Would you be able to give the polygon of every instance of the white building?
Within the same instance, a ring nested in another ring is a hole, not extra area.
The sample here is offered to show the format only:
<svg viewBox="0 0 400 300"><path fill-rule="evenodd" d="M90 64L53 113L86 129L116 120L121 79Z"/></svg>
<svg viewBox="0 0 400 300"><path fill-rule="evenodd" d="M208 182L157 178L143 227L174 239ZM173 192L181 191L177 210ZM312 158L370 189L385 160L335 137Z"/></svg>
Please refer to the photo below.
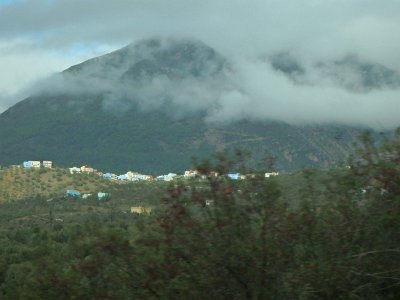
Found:
<svg viewBox="0 0 400 300"><path fill-rule="evenodd" d="M124 175L126 176L128 180L133 181L134 181L134 177L135 179L139 174L140 173L129 171Z"/></svg>
<svg viewBox="0 0 400 300"><path fill-rule="evenodd" d="M152 179L152 176L148 175L140 174L136 172L132 172L130 171L125 174L125 175L129 181L147 181Z"/></svg>
<svg viewBox="0 0 400 300"><path fill-rule="evenodd" d="M86 173L93 173L98 170L96 170L88 166L85 165L80 168L81 170L81 172Z"/></svg>
<svg viewBox="0 0 400 300"><path fill-rule="evenodd" d="M174 178L175 177L178 175L174 173L168 173L170 174L158 176L157 179L157 180L172 181Z"/></svg>
<svg viewBox="0 0 400 300"><path fill-rule="evenodd" d="M187 178L192 178L196 176L197 174L198 176L198 171L196 170L188 170L184 172L184 177Z"/></svg>
<svg viewBox="0 0 400 300"><path fill-rule="evenodd" d="M139 174L136 176L137 180L148 181L152 179L152 176L149 175Z"/></svg>
<svg viewBox="0 0 400 300"><path fill-rule="evenodd" d="M271 172L269 173L265 173L265 178L269 178L271 176L276 176L280 174L277 172Z"/></svg>
<svg viewBox="0 0 400 300"><path fill-rule="evenodd" d="M52 161L43 161L42 163L43 167L48 168L52 168Z"/></svg>
<svg viewBox="0 0 400 300"><path fill-rule="evenodd" d="M35 168L40 168L41 166L41 162L39 161L31 161L32 163L32 167Z"/></svg>
<svg viewBox="0 0 400 300"><path fill-rule="evenodd" d="M81 169L77 167L71 167L73 168L69 168L70 174L76 174L81 173Z"/></svg>

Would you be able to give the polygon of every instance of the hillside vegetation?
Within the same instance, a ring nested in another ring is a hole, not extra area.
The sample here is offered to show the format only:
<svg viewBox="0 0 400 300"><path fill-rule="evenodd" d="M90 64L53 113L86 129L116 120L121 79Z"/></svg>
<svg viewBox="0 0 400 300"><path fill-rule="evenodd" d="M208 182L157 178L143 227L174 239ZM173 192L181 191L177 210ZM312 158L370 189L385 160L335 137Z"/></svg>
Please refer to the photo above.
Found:
<svg viewBox="0 0 400 300"><path fill-rule="evenodd" d="M34 168L10 167L12 168L4 168L0 170L0 202L22 199L35 196L42 197L47 197L60 196L64 195L67 189L76 189L83 193L96 193L99 191L110 190L113 185L118 184L98 176L90 174L77 174L71 175L68 169L56 168L42 168L38 169Z"/></svg>
<svg viewBox="0 0 400 300"><path fill-rule="evenodd" d="M106 201L60 198L48 203L45 198L35 197L19 201L10 201L0 204L0 295L2 299L239 299L400 299L400 168L400 129L397 136L377 147L369 135L365 135L349 168L322 172L307 169L302 173L266 178L260 170L247 167L245 154L239 151L230 157L219 155L198 165L197 169L208 178L204 181L182 180L167 184L163 182L128 184L114 187L112 198ZM225 176L211 176L211 170L223 174L233 170L254 174L245 180L231 180ZM132 206L144 206L153 208L150 214L129 213Z"/></svg>

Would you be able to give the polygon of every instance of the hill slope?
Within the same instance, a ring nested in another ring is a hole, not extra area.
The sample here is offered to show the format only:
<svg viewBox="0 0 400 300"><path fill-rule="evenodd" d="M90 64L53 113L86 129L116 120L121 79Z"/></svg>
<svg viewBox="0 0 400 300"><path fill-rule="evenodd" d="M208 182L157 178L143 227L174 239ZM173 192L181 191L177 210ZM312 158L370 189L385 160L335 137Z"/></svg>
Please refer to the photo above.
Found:
<svg viewBox="0 0 400 300"><path fill-rule="evenodd" d="M124 172L130 169L156 174L172 171L180 171L191 166L191 158L208 156L215 151L239 147L251 150L257 159L268 153L276 157L278 170L291 170L303 167L331 167L346 159L352 143L359 134L360 130L343 126L293 126L280 122L265 121L261 122L243 121L223 125L203 121L207 110L212 108L212 98L232 86L227 76L232 70L227 60L211 48L197 41L187 40L146 40L101 57L93 59L68 69L51 79L31 97L18 103L0 115L0 165L16 164L28 159L53 160L63 166L88 164L104 171Z"/></svg>
<svg viewBox="0 0 400 300"><path fill-rule="evenodd" d="M71 175L67 169L56 168L50 169L45 168L37 169L28 169L12 167L0 170L0 202L7 201L13 201L35 196L46 197L60 196L64 195L67 189L76 189L84 193L96 193L100 191L108 191L114 186L119 184L117 182L106 180L99 176L84 174Z"/></svg>

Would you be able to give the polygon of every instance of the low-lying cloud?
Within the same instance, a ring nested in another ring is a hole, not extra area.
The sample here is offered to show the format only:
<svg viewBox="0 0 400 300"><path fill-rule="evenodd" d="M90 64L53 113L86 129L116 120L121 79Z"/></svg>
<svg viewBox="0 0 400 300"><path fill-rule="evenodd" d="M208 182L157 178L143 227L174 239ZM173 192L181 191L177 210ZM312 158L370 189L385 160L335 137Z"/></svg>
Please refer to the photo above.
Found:
<svg viewBox="0 0 400 300"><path fill-rule="evenodd" d="M399 107L400 74L393 70L376 64L361 62L356 57L346 57L340 61L315 63L305 66L285 55L280 59L280 65L274 64L274 57L249 60L234 60L215 76L206 71L206 76L194 76L188 72L181 78L175 78L165 74L155 74L124 80L124 76L136 62L142 62L144 57L149 58L149 49L138 47L134 52L107 56L84 65L77 71L73 70L54 76L32 90L32 94L58 95L56 94L87 95L99 94L103 95L103 109L123 112L134 105L144 111L158 110L162 109L173 117L182 117L195 112L204 112L206 121L214 123L227 123L245 118L259 120L279 120L294 124L325 123L341 123L366 126L382 129L392 128L399 125L398 111ZM203 68L213 70L212 66ZM209 61L208 65L216 62ZM370 80L365 82L364 77ZM168 50L168 45L163 47Z"/></svg>
<svg viewBox="0 0 400 300"><path fill-rule="evenodd" d="M55 1L37 0L33 1L19 1L0 8L0 64L5 65L0 74L4 78L6 73L15 74L9 58L4 59L10 53L4 45L19 39L24 41L16 54L16 61L28 53L34 53L34 58L22 64L26 74L34 76L37 65L33 61L41 62L49 72L68 61L74 63L78 61L77 54L84 55L102 53L130 42L151 36L182 36L200 39L227 57L232 66L232 72L226 73L230 80L200 80L192 78L171 81L166 76L156 76L144 86L134 88L128 84L88 76L84 82L71 78L51 79L53 91L57 91L67 87L69 91L93 92L100 91L107 95L104 105L105 109L115 108L117 102L123 110L130 103L139 103L143 110L158 109L167 103L175 107L172 111L178 116L201 110L206 112L208 122L227 122L244 118L281 120L292 123L323 123L332 122L388 128L400 125L400 119L396 113L400 108L398 76L400 69L400 36L397 32L400 27L400 3L396 0L388 0L383 3L373 0L301 0L293 2L270 0L255 0L189 1L185 0L157 1L94 1L63 0ZM11 104L10 97L4 94L14 92L17 81L9 82L5 80L0 85L0 108ZM22 75L20 82L30 82ZM40 84L35 84L35 91L40 90ZM52 61L47 59L51 54L56 58Z"/></svg>

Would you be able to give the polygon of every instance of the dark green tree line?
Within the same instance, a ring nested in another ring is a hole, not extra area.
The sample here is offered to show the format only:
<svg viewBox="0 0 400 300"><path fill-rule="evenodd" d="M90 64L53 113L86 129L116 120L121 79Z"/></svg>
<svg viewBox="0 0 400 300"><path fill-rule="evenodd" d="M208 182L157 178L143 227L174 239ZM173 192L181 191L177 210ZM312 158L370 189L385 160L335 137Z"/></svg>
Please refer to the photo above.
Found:
<svg viewBox="0 0 400 300"><path fill-rule="evenodd" d="M260 299L400 299L400 130L394 137L377 146L368 134L364 136L348 168L327 171L322 177L319 171L307 170L303 173L304 183L294 202L286 197L278 178L265 178L263 172L246 168L246 155L238 151L233 157L217 156L215 160L199 164L198 169L206 179L189 181L176 181L169 186L163 197L162 202L150 215L125 215L118 212L117 207L103 215L92 213L83 214L84 221L65 224L49 224L18 228L2 225L0 239L0 290L3 299ZM248 175L245 180L232 180L223 175L236 170ZM124 204L129 197L124 191Z"/></svg>

